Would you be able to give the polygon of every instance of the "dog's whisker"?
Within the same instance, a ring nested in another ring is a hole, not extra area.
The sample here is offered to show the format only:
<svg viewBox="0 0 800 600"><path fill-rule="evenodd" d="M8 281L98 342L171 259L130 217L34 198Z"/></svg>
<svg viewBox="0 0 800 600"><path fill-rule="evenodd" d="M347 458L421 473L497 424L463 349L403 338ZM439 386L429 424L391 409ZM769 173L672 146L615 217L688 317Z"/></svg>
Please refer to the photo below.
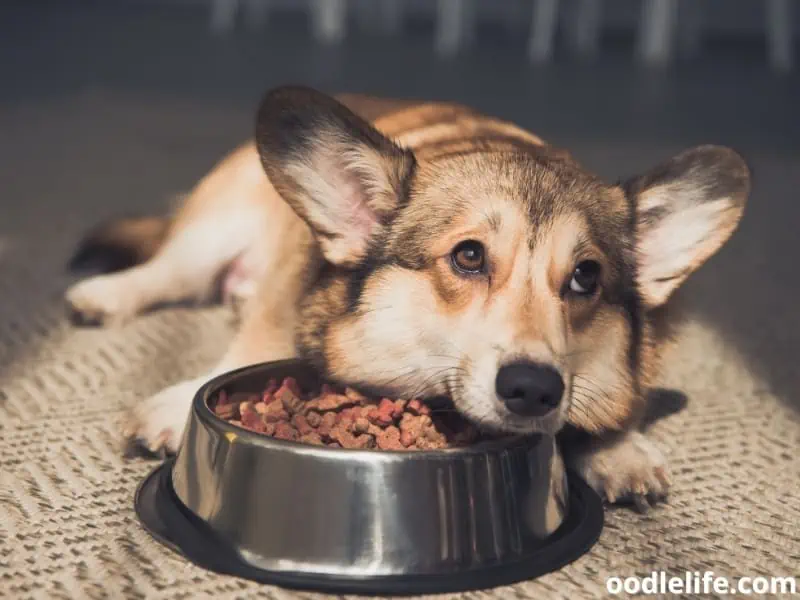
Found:
<svg viewBox="0 0 800 600"><path fill-rule="evenodd" d="M573 401L569 410L574 410L585 417L590 418L595 415L600 414L612 420L614 416L608 405L614 402L609 398L607 401L598 401L598 396L603 400L607 398L603 395L584 390L580 388L576 388L573 394Z"/></svg>

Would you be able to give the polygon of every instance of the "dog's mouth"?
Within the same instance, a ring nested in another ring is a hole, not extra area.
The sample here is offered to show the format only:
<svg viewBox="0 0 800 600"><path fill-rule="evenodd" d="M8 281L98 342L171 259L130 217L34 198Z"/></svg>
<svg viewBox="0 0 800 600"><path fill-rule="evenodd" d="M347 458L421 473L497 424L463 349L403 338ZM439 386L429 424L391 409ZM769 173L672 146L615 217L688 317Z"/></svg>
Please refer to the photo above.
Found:
<svg viewBox="0 0 800 600"><path fill-rule="evenodd" d="M500 401L483 397L479 402L474 399L456 397L452 399L448 398L450 409L456 412L463 418L471 422L480 429L488 433L512 435L526 435L537 434L554 435L563 427L567 413L568 399L565 395L560 406L545 415L535 417L518 415L509 411Z"/></svg>

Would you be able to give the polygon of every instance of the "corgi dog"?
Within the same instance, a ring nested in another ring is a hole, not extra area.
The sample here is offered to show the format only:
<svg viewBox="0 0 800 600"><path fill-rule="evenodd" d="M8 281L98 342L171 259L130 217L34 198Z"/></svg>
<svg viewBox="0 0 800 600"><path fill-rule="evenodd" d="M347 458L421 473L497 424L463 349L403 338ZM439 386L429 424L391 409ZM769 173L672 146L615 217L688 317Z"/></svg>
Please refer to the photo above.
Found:
<svg viewBox="0 0 800 600"><path fill-rule="evenodd" d="M73 267L99 261L111 270L76 282L65 294L71 312L81 323L118 323L163 303L207 300L217 295L239 307L238 333L213 371L170 386L132 409L123 434L153 451L178 449L195 390L212 376L253 363L291 357L304 357L332 380L393 397L448 396L461 415L489 430L522 434L536 432L560 436L565 461L609 502L628 500L645 507L665 496L671 481L664 457L638 428L670 329L673 292L729 239L739 223L750 191L750 168L735 150L709 145L692 148L623 183L607 183L585 170L569 155L516 125L452 103L383 99L358 95L331 96L305 87L284 86L267 93L258 111L254 140L233 151L196 185L172 216L123 219L92 230L74 255Z"/></svg>

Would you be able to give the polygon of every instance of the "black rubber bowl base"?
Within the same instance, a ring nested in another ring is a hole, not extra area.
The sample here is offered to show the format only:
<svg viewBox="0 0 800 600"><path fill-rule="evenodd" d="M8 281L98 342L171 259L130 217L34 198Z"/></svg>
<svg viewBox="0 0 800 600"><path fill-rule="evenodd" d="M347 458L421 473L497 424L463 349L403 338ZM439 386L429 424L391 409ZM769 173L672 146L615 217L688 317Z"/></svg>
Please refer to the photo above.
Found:
<svg viewBox="0 0 800 600"><path fill-rule="evenodd" d="M467 571L440 575L403 575L362 578L295 572L278 572L262 570L244 562L236 551L219 538L203 521L188 511L174 493L171 481L173 458L154 469L138 487L135 497L135 511L146 530L158 541L196 565L216 573L239 577L285 588L336 594L379 595L390 596L462 592L497 587L535 578L563 567L584 555L597 542L603 527L603 507L599 496L579 478L570 474L568 514L563 523L542 548L520 561Z"/></svg>

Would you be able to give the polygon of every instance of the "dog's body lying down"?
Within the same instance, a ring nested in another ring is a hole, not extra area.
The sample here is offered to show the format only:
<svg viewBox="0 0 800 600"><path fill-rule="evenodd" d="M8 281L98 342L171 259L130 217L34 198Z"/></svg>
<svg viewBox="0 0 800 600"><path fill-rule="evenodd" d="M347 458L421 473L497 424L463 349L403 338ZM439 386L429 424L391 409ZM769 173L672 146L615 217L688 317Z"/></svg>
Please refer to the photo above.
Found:
<svg viewBox="0 0 800 600"><path fill-rule="evenodd" d="M667 301L684 280L723 245L736 228L749 192L749 168L729 149L709 145L692 149L623 185L608 185L585 171L567 155L520 128L456 105L383 100L359 96L330 97L306 88L280 88L267 95L259 111L256 140L236 150L199 183L172 218L121 221L94 232L83 245L78 261L100 254L130 260L130 268L80 281L66 293L71 309L84 320L121 320L161 303L205 299L221 286L223 297L242 305L240 331L214 371L168 388L133 409L126 434L152 449L177 449L195 389L214 374L251 363L299 355L310 359L332 378L397 397L449 395L461 413L487 427L514 432L573 433L563 448L568 460L607 499L655 499L666 494L669 481L662 455L636 430L666 331Z"/></svg>

